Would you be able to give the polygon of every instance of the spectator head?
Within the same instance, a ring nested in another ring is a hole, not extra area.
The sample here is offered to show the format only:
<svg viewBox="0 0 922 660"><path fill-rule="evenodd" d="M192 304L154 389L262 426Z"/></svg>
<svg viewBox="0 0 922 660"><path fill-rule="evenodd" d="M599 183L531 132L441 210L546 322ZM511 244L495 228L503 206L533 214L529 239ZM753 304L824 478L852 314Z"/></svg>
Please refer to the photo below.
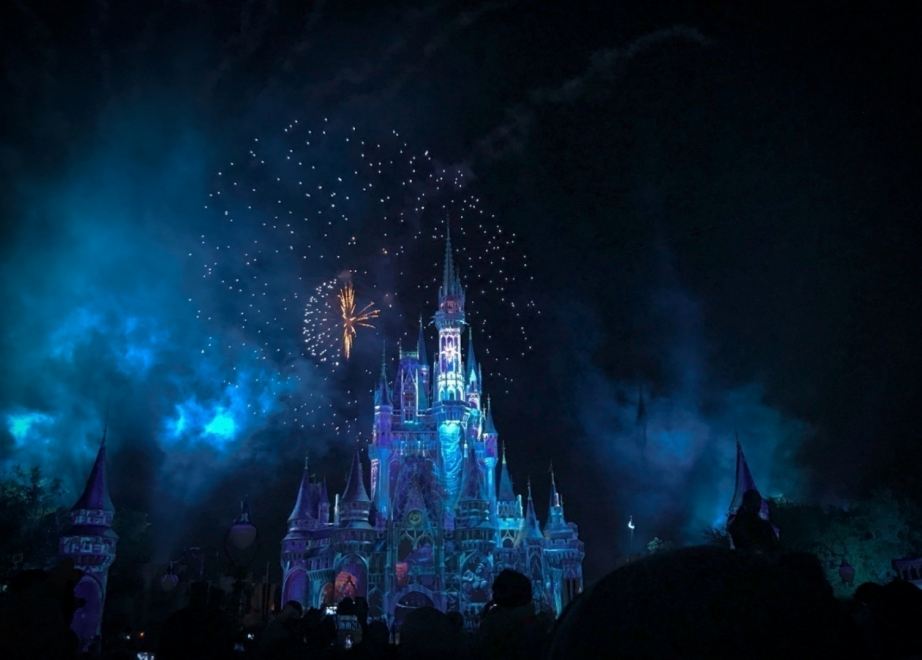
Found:
<svg viewBox="0 0 922 660"><path fill-rule="evenodd" d="M505 569L498 574L492 584L493 602L497 606L511 608L525 606L532 602L532 588L531 581L524 575L513 570Z"/></svg>
<svg viewBox="0 0 922 660"><path fill-rule="evenodd" d="M303 611L302 605L298 601L292 600L288 600L285 604L280 613L279 618L283 620L283 621L296 620L301 618Z"/></svg>

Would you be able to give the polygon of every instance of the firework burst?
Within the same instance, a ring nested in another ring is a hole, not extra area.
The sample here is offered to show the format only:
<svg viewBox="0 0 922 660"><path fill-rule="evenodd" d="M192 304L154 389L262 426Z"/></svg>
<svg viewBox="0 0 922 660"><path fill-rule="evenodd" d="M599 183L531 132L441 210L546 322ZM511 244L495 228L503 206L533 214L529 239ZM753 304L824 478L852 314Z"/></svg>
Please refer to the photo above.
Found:
<svg viewBox="0 0 922 660"><path fill-rule="evenodd" d="M354 340L377 317L375 332L413 344L417 317L431 317L440 277L446 222L450 222L463 283L468 292L467 317L475 332L480 360L496 396L512 381L506 367L532 350L527 328L541 314L529 291L529 263L514 232L506 230L471 188L464 168L441 165L428 150L412 148L394 131L377 139L362 137L355 128L324 122L311 128L295 120L274 137L254 140L241 158L230 161L217 173L205 210L222 218L221 231L201 236L198 252L201 276L214 283L220 295L198 305L201 318L231 319L238 326L233 338L214 338L206 349L223 349L235 342L275 367L282 378L293 380L289 423L296 427L334 430L336 434L355 434L356 402L365 401L374 382L378 360L351 360L370 342ZM336 387L315 387L318 378ZM351 283L359 284L360 301Z"/></svg>
<svg viewBox="0 0 922 660"><path fill-rule="evenodd" d="M374 303L370 302L360 310L356 312L355 292L352 283L347 283L338 293L338 297L342 330L342 338L343 354L346 359L350 359L352 346L356 336L358 327L375 328L369 321L379 316L379 310L374 309Z"/></svg>

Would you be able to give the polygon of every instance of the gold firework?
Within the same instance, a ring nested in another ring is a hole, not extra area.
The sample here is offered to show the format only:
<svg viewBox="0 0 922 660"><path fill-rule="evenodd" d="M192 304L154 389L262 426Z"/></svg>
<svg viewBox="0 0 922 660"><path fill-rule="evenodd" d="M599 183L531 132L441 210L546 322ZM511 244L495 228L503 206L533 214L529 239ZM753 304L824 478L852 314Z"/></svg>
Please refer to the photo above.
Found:
<svg viewBox="0 0 922 660"><path fill-rule="evenodd" d="M343 351L346 359L350 358L352 345L357 333L357 327L374 327L369 321L379 316L379 310L374 309L374 302L369 303L356 313L355 291L352 284L348 283L338 292L342 326Z"/></svg>

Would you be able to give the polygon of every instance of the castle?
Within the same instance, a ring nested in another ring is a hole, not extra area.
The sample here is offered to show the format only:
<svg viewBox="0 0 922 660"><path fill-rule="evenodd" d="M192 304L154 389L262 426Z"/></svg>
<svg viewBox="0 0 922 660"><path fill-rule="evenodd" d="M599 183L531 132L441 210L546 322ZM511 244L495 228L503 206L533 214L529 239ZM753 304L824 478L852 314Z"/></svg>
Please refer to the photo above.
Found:
<svg viewBox="0 0 922 660"><path fill-rule="evenodd" d="M347 597L366 597L370 616L400 622L407 611L424 605L462 613L472 626L489 600L493 577L507 567L530 577L536 608L557 614L583 589L582 564L584 553L576 525L565 520L563 502L551 472L549 515L542 532L528 483L525 505L513 488L504 451L500 451L489 398L484 398L482 372L476 359L470 329L464 355L461 349L465 294L453 261L450 235L446 241L443 278L433 321L438 331L438 348L431 366L428 360L422 320L415 351L401 351L395 380L390 381L385 362L375 391L372 441L368 449L370 461L370 496L365 482L365 465L356 450L344 492L336 496L331 519L330 503L325 481L313 481L306 465L282 545L283 601L296 600L306 607L328 607Z"/></svg>

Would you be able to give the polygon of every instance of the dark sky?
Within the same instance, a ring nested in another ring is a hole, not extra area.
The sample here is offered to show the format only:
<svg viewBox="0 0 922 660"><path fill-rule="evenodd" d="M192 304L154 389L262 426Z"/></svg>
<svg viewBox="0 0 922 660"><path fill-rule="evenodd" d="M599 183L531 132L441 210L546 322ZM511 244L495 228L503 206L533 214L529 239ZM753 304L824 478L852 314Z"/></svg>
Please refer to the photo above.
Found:
<svg viewBox="0 0 922 660"><path fill-rule="evenodd" d="M225 244L224 274L233 277L244 243L282 240L245 222L230 229L208 196L220 187L215 174L239 159L248 168L240 180L269 191L230 208L268 217L287 172L282 164L253 167L253 139L276 157L287 152L290 122L346 137L352 129L393 156L402 149L433 154L428 168L465 174L456 198L474 195L489 224L517 236L508 263L529 263L505 299L493 289L482 295L478 318L495 329L483 348L494 362L496 420L520 488L531 474L540 505L546 501L548 462L553 459L570 518L582 527L590 578L602 574L624 550L626 516L634 514L641 542L656 536L692 543L725 510L732 485L733 437L739 434L759 486L769 494L839 503L881 486L918 496L920 397L920 253L914 230L920 215L920 20L893 5L820 3L741 7L742 3L451 3L18 3L5 3L0 23L3 70L0 163L4 321L0 336L0 460L6 466L38 462L73 486L85 473L109 400L114 500L121 506L151 511L163 558L184 542L214 543L239 494L249 492L270 559L296 487L300 457L308 447L338 489L354 438L287 425L297 400L312 396L340 414L353 392L361 408L377 364L380 338L367 337L349 371L331 377L300 350L300 329L278 322L263 333L239 325L239 298L201 275L203 265ZM357 201L355 218L369 299L388 289L402 294L376 335L412 330L440 255L441 225L433 215L414 219L425 237L405 258L406 272L374 256L396 243ZM259 274L269 287L292 292L323 273L318 254L332 249L320 225L307 224L293 240L304 261L269 257ZM500 267L474 261L487 242L459 219L468 284ZM326 146L313 158L327 177L350 169L356 154ZM635 404L642 389L648 402L648 444L641 452ZM535 300L541 314L512 316L507 300ZM290 359L264 359L240 348L254 343ZM407 201L384 175L396 213ZM522 358L518 323L527 323L530 350ZM209 423L232 418L229 434ZM315 425L325 412L311 407Z"/></svg>

